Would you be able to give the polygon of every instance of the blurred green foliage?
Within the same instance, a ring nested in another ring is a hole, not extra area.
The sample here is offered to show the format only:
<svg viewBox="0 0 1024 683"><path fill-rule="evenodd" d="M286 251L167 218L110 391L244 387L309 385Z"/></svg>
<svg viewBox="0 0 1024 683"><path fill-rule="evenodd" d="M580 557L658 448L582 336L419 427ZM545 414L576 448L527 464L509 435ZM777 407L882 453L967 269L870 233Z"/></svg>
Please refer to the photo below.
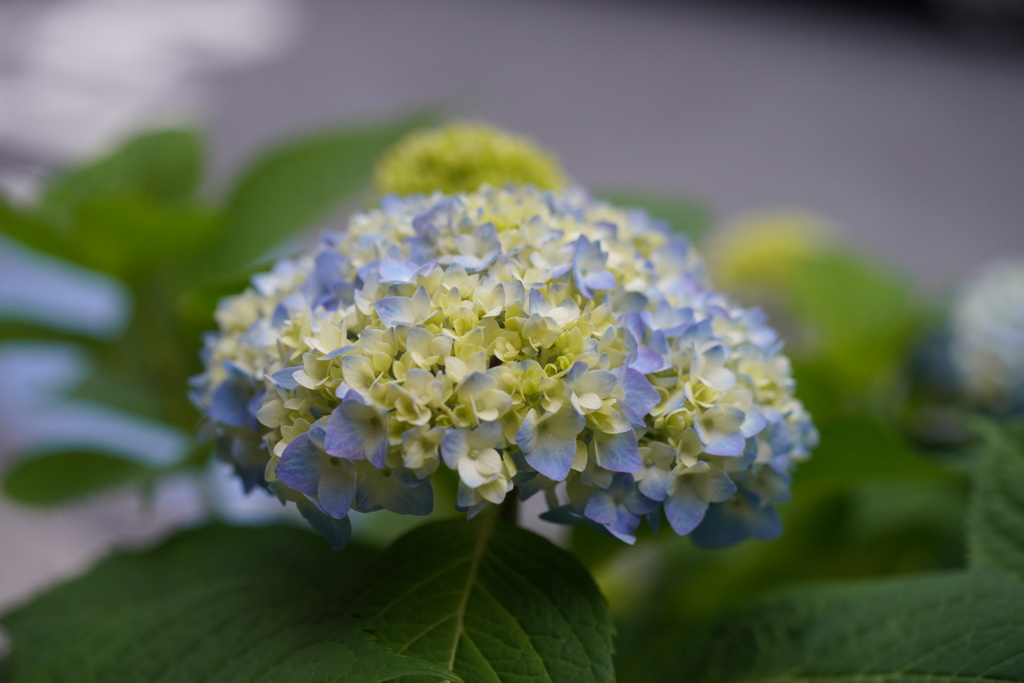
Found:
<svg viewBox="0 0 1024 683"><path fill-rule="evenodd" d="M5 320L0 323L0 340L8 342L38 339L64 341L81 345L90 353L90 373L71 391L73 397L167 425L191 439L199 417L187 398L187 379L200 371L201 334L212 326L214 307L221 296L243 290L250 274L267 263L274 250L326 220L334 212L355 201L368 184L374 160L403 134L432 120L432 115L422 114L391 121L322 131L280 144L243 168L222 201L202 193L205 158L204 142L195 131L173 130L148 133L127 141L107 157L64 171L49 181L34 204L20 207L0 197L0 234L41 254L81 266L117 280L129 291L131 307L125 327L113 336L99 338L65 329L59 320ZM145 454L54 452L46 443L21 454L6 474L5 493L25 504L56 504L123 483L145 484L170 471L201 466L212 449L201 443L170 466L145 465Z"/></svg>

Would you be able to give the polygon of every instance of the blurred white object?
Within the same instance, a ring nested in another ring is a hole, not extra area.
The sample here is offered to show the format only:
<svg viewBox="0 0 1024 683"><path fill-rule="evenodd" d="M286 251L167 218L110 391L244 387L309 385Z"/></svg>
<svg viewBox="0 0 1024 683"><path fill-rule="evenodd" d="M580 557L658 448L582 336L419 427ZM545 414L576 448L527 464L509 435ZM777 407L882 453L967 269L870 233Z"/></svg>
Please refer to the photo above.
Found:
<svg viewBox="0 0 1024 683"><path fill-rule="evenodd" d="M283 0L54 0L49 2L23 1L0 4L0 144L59 161L94 153L139 126L179 120L195 114L204 93L202 75L219 70L247 66L279 56L297 38L299 21L294 7Z"/></svg>
<svg viewBox="0 0 1024 683"><path fill-rule="evenodd" d="M1024 408L1024 257L1013 260L1002 260L992 263L962 289L957 299L952 317L953 357L969 399L982 406L1000 412Z"/></svg>

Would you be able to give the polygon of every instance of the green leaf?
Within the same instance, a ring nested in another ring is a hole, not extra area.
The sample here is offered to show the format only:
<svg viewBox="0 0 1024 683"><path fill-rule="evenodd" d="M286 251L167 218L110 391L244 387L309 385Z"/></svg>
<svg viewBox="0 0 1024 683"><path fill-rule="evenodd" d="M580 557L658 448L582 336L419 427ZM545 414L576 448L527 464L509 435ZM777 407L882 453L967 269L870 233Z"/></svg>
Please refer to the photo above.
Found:
<svg viewBox="0 0 1024 683"><path fill-rule="evenodd" d="M415 655L448 667L472 683L515 680L546 681L612 681L612 627L605 602L589 574L573 556L534 534L502 523L492 513L470 523L463 520L442 521L422 526L397 541L367 572L368 580L359 586L353 613L368 621L378 639L401 652Z"/></svg>
<svg viewBox="0 0 1024 683"><path fill-rule="evenodd" d="M1004 569L1024 579L1024 429L1013 430L1010 425L980 422L976 427L981 433L985 447L978 464L968 519L968 541L969 559L971 567Z"/></svg>
<svg viewBox="0 0 1024 683"><path fill-rule="evenodd" d="M58 321L28 319L24 319L0 318L0 343L31 341L49 341L85 344L91 346L95 346L102 343L97 337L101 335L76 329L61 328Z"/></svg>
<svg viewBox="0 0 1024 683"><path fill-rule="evenodd" d="M273 247L300 232L308 229L353 198L355 192L364 186L379 155L409 130L429 124L433 117L419 115L395 121L360 127L347 127L315 134L281 146L260 158L245 171L231 192L227 203L222 238L195 267L194 273L201 278L219 280L230 277L267 255Z"/></svg>
<svg viewBox="0 0 1024 683"><path fill-rule="evenodd" d="M48 224L29 215L25 211L13 206L0 195L0 234L5 236L31 249L56 257L70 260L74 260L76 255L72 245L66 234L55 230Z"/></svg>
<svg viewBox="0 0 1024 683"><path fill-rule="evenodd" d="M45 190L40 203L39 213L47 221L64 229L69 229L78 207L89 200L123 194L137 194L162 203L174 203L190 198L201 177L203 162L203 142L196 132L184 130L168 130L143 134L126 142L109 156L84 166L69 170L52 181Z"/></svg>
<svg viewBox="0 0 1024 683"><path fill-rule="evenodd" d="M180 535L159 548L139 554L121 554L108 559L85 576L52 590L4 619L13 640L11 667L16 683L43 681L144 681L303 682L338 681L370 683L408 674L444 680L454 677L443 668L408 655L392 653L354 625L339 607L354 575L372 559L371 551L355 546L334 554L322 539L303 530L278 528L238 529L216 526Z"/></svg>
<svg viewBox="0 0 1024 683"><path fill-rule="evenodd" d="M90 267L127 279L140 275L151 275L153 268L176 260L215 238L218 231L217 216L204 207L189 203L163 205L144 195L126 193L85 201L79 208L75 221L74 240L79 252L78 261Z"/></svg>
<svg viewBox="0 0 1024 683"><path fill-rule="evenodd" d="M859 256L838 252L807 256L795 274L790 299L796 314L810 329L814 373L825 375L848 396L854 389L863 392L878 384L879 378L901 366L908 356L909 348L922 322L922 312L909 285L901 277Z"/></svg>
<svg viewBox="0 0 1024 683"><path fill-rule="evenodd" d="M1024 586L996 571L963 573L849 583L798 590L761 602L730 616L706 639L706 668L703 676L695 678L706 683L723 683L731 681L786 683L832 681L851 683L938 683L968 680L1005 682L1024 680Z"/></svg>
<svg viewBox="0 0 1024 683"><path fill-rule="evenodd" d="M5 495L23 505L48 506L70 502L83 497L119 486L148 479L153 476L154 469L138 462L90 450L57 451L28 457L15 462L5 473L3 487Z"/></svg>
<svg viewBox="0 0 1024 683"><path fill-rule="evenodd" d="M713 217L708 207L701 203L692 200L662 195L658 195L626 190L611 190L595 193L598 198L621 207L633 207L642 209L653 217L667 221L673 229L684 234L694 241L699 240L711 226Z"/></svg>
<svg viewBox="0 0 1024 683"><path fill-rule="evenodd" d="M926 478L953 479L953 475L909 448L891 428L869 418L851 416L827 421L819 425L820 443L809 460L799 465L793 478L798 486L814 485L850 489L871 480L895 478Z"/></svg>

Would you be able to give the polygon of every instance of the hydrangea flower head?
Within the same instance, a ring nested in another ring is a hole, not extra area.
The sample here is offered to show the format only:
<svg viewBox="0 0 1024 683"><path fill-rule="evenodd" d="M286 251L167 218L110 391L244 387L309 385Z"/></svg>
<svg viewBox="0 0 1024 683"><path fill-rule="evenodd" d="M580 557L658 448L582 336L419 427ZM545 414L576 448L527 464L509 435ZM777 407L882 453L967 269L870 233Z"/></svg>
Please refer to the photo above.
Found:
<svg viewBox="0 0 1024 683"><path fill-rule="evenodd" d="M543 189L558 190L567 186L566 176L554 156L527 139L484 124L467 122L457 122L434 129L413 132L401 140L380 159L375 170L374 179L378 195L407 195L440 191L450 194L475 191L483 185L529 184Z"/></svg>
<svg viewBox="0 0 1024 683"><path fill-rule="evenodd" d="M958 294L952 316L952 356L967 398L979 406L999 412L1024 410L1024 258L994 262L965 286Z"/></svg>
<svg viewBox="0 0 1024 683"><path fill-rule="evenodd" d="M672 530L714 545L780 533L773 506L787 498L791 466L808 455L817 435L794 390L789 363L760 311L739 308L708 285L701 262L687 241L638 211L619 209L592 199L580 189L554 193L528 186L500 189L485 186L471 193L384 197L376 209L353 216L344 232L326 234L316 249L255 278L251 289L223 301L216 315L220 329L206 340L206 372L196 380L195 397L218 436L220 456L233 464L247 486L266 486L283 500L296 501L307 518L337 546L347 539L350 510L426 514L432 509L432 477L448 474L458 479L457 507L472 516L491 504L544 492L554 521L582 522L631 543L644 517L656 525L663 512Z"/></svg>

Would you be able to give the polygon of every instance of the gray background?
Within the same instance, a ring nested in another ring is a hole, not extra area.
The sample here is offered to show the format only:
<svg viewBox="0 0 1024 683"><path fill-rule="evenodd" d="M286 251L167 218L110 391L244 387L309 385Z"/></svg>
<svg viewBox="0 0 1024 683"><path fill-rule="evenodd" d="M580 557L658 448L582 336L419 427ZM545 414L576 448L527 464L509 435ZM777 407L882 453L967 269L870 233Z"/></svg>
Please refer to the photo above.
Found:
<svg viewBox="0 0 1024 683"><path fill-rule="evenodd" d="M445 104L459 116L488 120L534 137L559 153L573 178L592 187L640 187L697 197L711 203L722 224L751 211L795 207L819 214L843 229L850 240L911 274L923 287L940 291L992 257L1024 252L1024 65L1020 51L966 41L951 30L915 21L783 4L711 3L392 0L378 2L223 0L224 13L192 24L204 40L179 40L170 47L178 61L115 55L88 72L89 54L143 30L118 13L121 0L67 0L60 2L0 2L0 37L30 36L41 13L107 11L99 36L73 30L51 53L9 41L0 50L0 177L10 192L30 192L39 175L151 120L195 120L210 129L215 188L248 156L268 142L309 127L373 118L421 104ZM202 488L187 481L165 486L151 511L129 494L110 496L58 512L30 512L0 501L0 608L23 599L59 577L74 574L114 544L145 541L202 515ZM38 366L66 379L74 370L54 370L59 357L33 363L9 351L0 354L0 453L43 436L109 425L80 407L50 421L46 395L38 396ZM62 284L8 245L0 253L0 306L26 305L66 312L74 283ZM173 4L188 11L151 22L148 32L201 11L196 0L132 0L164 11ZM38 89L56 97L42 109L18 94ZM61 97L74 89L79 106L97 115L95 126ZM55 66L46 61L80 45L82 55ZM161 448L175 450L174 435L163 435ZM91 303L117 298L98 290ZM124 104L115 117L103 107Z"/></svg>

